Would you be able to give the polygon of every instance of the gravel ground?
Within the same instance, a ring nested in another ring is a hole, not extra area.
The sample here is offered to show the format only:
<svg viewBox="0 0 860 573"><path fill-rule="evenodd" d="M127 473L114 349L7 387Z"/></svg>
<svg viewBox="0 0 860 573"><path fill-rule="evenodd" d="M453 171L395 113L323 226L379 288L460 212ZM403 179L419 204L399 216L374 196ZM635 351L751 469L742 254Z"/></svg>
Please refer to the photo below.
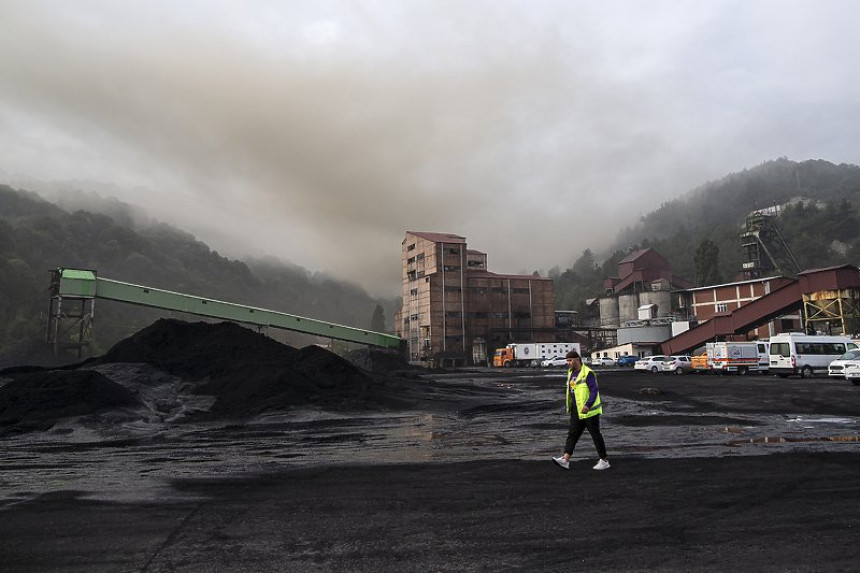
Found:
<svg viewBox="0 0 860 573"><path fill-rule="evenodd" d="M121 360L96 360L65 370L0 373L0 569L7 571L563 571L582 569L613 571L853 571L860 560L860 448L860 389L838 380L647 374L618 369L598 372L604 406L603 427L613 468L593 472L594 448L586 434L579 443L570 472L557 468L549 459L560 452L566 430L561 371L475 369L436 373L355 371L334 357L314 351L290 351L288 360L266 345L262 380L247 381L254 371L243 373L234 386L223 362L206 369L206 357L191 352L186 360L144 359L126 346ZM303 395L282 386L299 370ZM242 388L249 388L270 407L262 408ZM82 390L95 385L103 391L95 397Z"/></svg>

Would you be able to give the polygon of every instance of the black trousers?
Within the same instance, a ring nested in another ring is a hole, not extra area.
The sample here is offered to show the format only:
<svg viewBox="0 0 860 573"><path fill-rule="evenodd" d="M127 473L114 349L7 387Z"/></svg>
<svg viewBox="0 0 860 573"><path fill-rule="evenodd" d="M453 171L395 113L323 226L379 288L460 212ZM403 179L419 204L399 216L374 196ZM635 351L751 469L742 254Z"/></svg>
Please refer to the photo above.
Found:
<svg viewBox="0 0 860 573"><path fill-rule="evenodd" d="M587 429L592 438L598 454L601 459L605 459L607 454L604 440L600 430L600 414L583 419L579 418L576 412L572 412L571 417L570 426L565 445L564 453L568 454L572 454L576 445L584 430Z"/></svg>

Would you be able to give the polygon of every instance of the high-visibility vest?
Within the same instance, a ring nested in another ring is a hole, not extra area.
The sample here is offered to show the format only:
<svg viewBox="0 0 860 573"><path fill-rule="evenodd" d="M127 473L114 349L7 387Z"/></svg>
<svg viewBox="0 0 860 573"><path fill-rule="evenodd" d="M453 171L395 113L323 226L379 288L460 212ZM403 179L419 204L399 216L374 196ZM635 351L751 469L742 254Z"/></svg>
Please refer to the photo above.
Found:
<svg viewBox="0 0 860 573"><path fill-rule="evenodd" d="M583 419L597 415L602 413L602 407L598 390L593 404L587 413L583 414L581 411L591 395L586 380L589 373L593 374L596 382L597 378L593 370L583 364L577 376L574 380L570 380L574 371L568 370L566 389L566 411L570 414L573 401L571 395L572 393L576 403L576 411L579 418Z"/></svg>

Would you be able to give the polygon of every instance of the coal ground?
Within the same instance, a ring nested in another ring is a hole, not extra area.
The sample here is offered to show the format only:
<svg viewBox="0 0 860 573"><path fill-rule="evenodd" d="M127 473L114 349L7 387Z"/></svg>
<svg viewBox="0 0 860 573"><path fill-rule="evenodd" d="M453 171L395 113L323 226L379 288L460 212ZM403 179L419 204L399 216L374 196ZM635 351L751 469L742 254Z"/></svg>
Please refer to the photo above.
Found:
<svg viewBox="0 0 860 573"><path fill-rule="evenodd" d="M395 355L361 351L347 361L318 347L292 348L235 325L164 320L118 344L103 356L63 368L17 368L0 371L0 566L3 571L645 571L855 571L860 560L860 389L838 380L656 375L618 369L598 371L605 411L602 421L613 468L593 472L594 452L587 435L579 442L571 472L560 470L548 460L559 452L565 434L561 371L472 369L427 372L411 368Z"/></svg>

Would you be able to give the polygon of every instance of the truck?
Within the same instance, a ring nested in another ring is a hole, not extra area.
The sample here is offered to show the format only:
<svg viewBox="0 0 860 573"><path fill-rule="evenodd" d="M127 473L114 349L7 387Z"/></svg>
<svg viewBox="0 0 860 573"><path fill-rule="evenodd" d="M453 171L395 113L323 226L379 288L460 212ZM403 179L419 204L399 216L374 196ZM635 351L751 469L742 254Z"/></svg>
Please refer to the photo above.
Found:
<svg viewBox="0 0 860 573"><path fill-rule="evenodd" d="M725 341L727 342L720 342L706 343L708 362L712 370L717 373L734 372L743 375L749 372L756 372L760 371L759 360L759 350L756 342Z"/></svg>
<svg viewBox="0 0 860 573"><path fill-rule="evenodd" d="M553 343L511 343L502 348L496 350L493 357L493 367L535 366L540 366L541 361L555 357L564 357L570 350L575 350L581 354L580 344L572 342L557 342Z"/></svg>
<svg viewBox="0 0 860 573"><path fill-rule="evenodd" d="M708 352L705 351L700 354L697 354L691 357L691 364L693 372L700 373L708 373L712 371L712 366L709 360Z"/></svg>

